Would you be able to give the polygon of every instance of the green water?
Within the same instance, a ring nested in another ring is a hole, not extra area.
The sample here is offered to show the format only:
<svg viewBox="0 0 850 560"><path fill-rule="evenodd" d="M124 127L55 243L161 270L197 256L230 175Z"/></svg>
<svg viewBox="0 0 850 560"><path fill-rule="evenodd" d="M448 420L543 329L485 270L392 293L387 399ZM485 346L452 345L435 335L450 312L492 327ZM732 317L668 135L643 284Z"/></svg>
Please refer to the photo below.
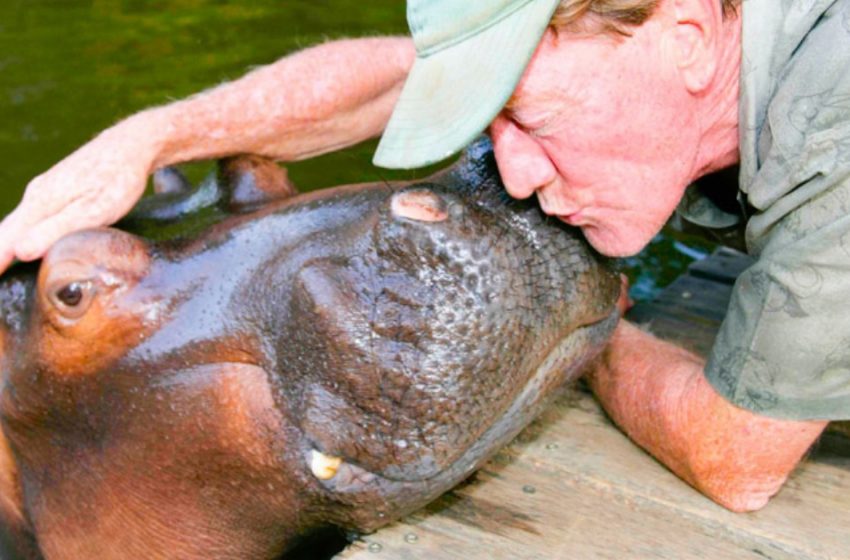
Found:
<svg viewBox="0 0 850 560"><path fill-rule="evenodd" d="M269 63L292 51L332 38L406 32L403 0L374 0L367 2L348 0L253 0L246 2L211 0L1 0L0 5L0 171L0 216L15 207L28 181L106 127L134 111L175 100L243 74L254 66ZM288 166L294 182L303 189L382 179L409 178L413 173L378 170L370 165L374 142L342 152ZM660 236L646 253L628 263L636 298L649 297L659 286L674 278L691 259L669 236ZM195 169L195 179L204 171Z"/></svg>
<svg viewBox="0 0 850 560"><path fill-rule="evenodd" d="M174 100L244 74L254 66L269 63L290 52L332 38L405 32L404 3L397 0L358 2L348 0L318 1L253 0L245 3L209 0L88 0L3 0L0 4L0 149L3 164L0 168L0 214L6 214L14 207L28 181L104 128L136 110ZM379 178L369 163L371 148L366 146L294 167L293 177L302 188L310 188ZM397 176L380 171L380 176Z"/></svg>

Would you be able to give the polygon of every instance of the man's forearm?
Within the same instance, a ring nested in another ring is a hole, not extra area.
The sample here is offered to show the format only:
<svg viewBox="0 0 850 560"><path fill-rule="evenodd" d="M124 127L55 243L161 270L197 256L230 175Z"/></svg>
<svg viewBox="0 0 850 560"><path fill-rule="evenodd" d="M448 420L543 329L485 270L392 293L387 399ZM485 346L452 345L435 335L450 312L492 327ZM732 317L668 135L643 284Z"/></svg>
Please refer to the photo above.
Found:
<svg viewBox="0 0 850 560"><path fill-rule="evenodd" d="M613 420L634 440L686 481L725 507L737 511L759 510L777 490L827 424L821 421L807 422L786 421L759 416L731 405L716 393L703 377L703 360L693 354L658 339L622 320L598 369L590 375L591 386Z"/></svg>
<svg viewBox="0 0 850 560"><path fill-rule="evenodd" d="M240 79L175 103L145 111L131 117L103 134L120 134L126 143L126 135L148 138L139 144L149 143L154 151L151 168L182 162L248 152L288 161L302 159L351 145L380 134L389 118L415 54L409 38L388 37L334 41L301 51L270 65L257 69Z"/></svg>
<svg viewBox="0 0 850 560"><path fill-rule="evenodd" d="M415 56L412 41L406 38L374 38L331 42L291 55L272 65L258 69L239 80L179 102L141 112L111 127L29 183L20 205L0 223L0 273L16 258L28 261L39 257L58 239L71 231L114 223L129 211L144 192L148 175L157 168L180 162L220 157L240 153L255 153L281 160L301 159L350 145L379 134L385 126Z"/></svg>

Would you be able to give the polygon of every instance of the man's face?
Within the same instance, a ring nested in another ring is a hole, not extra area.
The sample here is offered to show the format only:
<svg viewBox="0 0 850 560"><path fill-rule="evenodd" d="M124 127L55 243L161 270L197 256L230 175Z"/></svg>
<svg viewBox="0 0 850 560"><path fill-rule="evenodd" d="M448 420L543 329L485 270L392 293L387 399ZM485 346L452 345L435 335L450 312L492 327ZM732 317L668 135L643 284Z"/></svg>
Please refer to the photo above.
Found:
<svg viewBox="0 0 850 560"><path fill-rule="evenodd" d="M508 106L491 125L497 161L509 194L520 199L536 193L545 212L581 229L590 243L601 253L611 256L626 256L639 252L665 224L689 183L694 177L700 139L692 100L679 79L675 62L669 55L665 22L654 19L635 29L631 37L616 38L609 35L582 35L547 31Z"/></svg>

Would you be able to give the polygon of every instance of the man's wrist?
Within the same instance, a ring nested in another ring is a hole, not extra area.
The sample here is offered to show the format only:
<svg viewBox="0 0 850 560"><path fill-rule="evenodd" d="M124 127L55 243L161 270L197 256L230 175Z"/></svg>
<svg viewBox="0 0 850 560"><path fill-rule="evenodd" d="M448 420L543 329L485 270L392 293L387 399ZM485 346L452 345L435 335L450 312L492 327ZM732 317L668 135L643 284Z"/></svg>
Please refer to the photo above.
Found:
<svg viewBox="0 0 850 560"><path fill-rule="evenodd" d="M170 106L149 109L130 116L113 127L104 131L101 135L112 135L115 141L123 145L132 146L137 153L137 157L148 163L150 173L162 167L175 163L170 157L171 147L174 143L175 132L170 115Z"/></svg>
<svg viewBox="0 0 850 560"><path fill-rule="evenodd" d="M687 454L688 442L683 438L681 405L684 397L694 380L702 375L702 362L699 357L666 341L660 339L623 319L616 329L596 371L589 378L591 388L606 411L618 426L638 444L649 451L682 477L690 480L687 471Z"/></svg>

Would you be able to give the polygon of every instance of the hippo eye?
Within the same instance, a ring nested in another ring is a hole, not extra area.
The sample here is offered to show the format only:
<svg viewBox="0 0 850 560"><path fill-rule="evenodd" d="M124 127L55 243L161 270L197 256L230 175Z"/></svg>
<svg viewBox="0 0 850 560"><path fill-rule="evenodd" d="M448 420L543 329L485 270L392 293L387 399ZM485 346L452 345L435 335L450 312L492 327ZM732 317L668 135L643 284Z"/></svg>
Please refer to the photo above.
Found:
<svg viewBox="0 0 850 560"><path fill-rule="evenodd" d="M83 300L83 288L80 283L74 282L60 289L57 295L57 299L67 306L74 307L78 305Z"/></svg>
<svg viewBox="0 0 850 560"><path fill-rule="evenodd" d="M73 319L80 317L88 308L91 302L93 295L93 287L91 281L74 281L63 285L52 291L50 299L54 305L65 317Z"/></svg>

